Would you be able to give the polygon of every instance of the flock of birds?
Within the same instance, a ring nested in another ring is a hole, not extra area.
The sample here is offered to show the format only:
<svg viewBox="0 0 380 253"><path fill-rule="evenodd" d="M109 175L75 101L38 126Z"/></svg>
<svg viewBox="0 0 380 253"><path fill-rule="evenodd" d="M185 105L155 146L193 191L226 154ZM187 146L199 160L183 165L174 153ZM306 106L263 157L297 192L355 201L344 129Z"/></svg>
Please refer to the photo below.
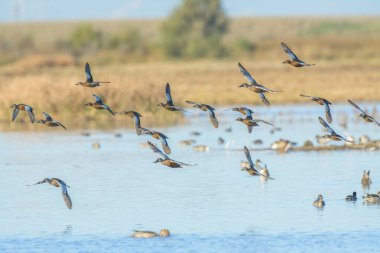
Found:
<svg viewBox="0 0 380 253"><path fill-rule="evenodd" d="M162 150L148 140L148 144L152 151L161 156L154 162L173 168L180 168L184 166L192 166L196 164L189 164L173 160L167 155L171 154L171 150L167 140L169 138L160 132L154 131L141 127L140 119L142 115L135 111L131 111L113 112L109 106L98 96L94 94L95 102L89 102L84 105L99 110L105 110L114 116L115 114L124 115L133 118L135 128L137 135L149 135L161 142ZM300 94L303 97L308 98L324 107L326 122L322 117L318 117L320 124L330 133L322 137L337 141L353 142L336 133L330 126L333 120L330 109L332 103L325 98ZM241 63L238 63L238 67L243 76L247 79L248 83L243 83L237 87L245 88L258 94L262 101L267 106L271 105L265 93L277 93L283 91L270 89L258 83L244 67ZM49 114L43 112L45 119L36 120L32 106L24 104L14 104L10 107L13 108L12 121L15 121L20 111L25 111L32 123L36 122L51 127L63 127L66 131L66 127L58 121L54 120ZM250 134L253 128L258 126L262 123L274 126L269 122L259 119L253 117L253 111L245 106L227 109L238 112L244 116L236 119L246 125ZM258 175L267 178L272 179L269 175L267 168L259 165L261 161L257 160L255 165L252 161L248 147L244 147L244 152L248 162L243 164L243 169L252 175ZM72 209L72 202L67 190L69 186L63 181L57 178L46 178L34 185L46 183L61 188L62 194L67 207ZM208 113L209 118L213 127L218 128L219 124L215 112L215 108L209 105L192 101L185 102L195 108L196 108ZM312 66L316 64L309 64L299 59L296 55L285 43L281 42L281 46L290 58L282 62L285 64L289 64L295 67L301 67ZM186 112L186 110L174 104L169 83L165 86L166 102L157 104L157 105L171 112ZM94 81L89 64L87 62L85 66L86 81L77 83L76 85L92 88L99 86L104 83L110 83L103 81ZM359 116L368 122L375 123L378 127L380 124L375 118L369 115L356 104L352 100L347 101L360 112ZM368 194L362 197L368 202L380 203L380 192L377 194ZM313 206L322 207L325 205L322 195L319 195L317 200L313 202ZM356 201L356 192L355 194L346 197L348 201ZM366 176L370 183L369 172L364 172L363 179L364 181ZM136 231L141 233L144 231Z"/></svg>

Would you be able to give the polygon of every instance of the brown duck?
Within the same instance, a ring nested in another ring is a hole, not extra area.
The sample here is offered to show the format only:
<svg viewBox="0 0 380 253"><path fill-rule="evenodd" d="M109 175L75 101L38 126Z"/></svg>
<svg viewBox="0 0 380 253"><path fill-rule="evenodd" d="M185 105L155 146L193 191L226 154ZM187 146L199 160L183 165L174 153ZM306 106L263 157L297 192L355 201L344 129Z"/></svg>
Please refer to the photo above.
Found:
<svg viewBox="0 0 380 253"><path fill-rule="evenodd" d="M130 117L134 119L135 130L136 130L137 135L141 135L141 129L140 119L142 116L142 115L135 111L122 111L124 112L120 112L117 114L125 115Z"/></svg>
<svg viewBox="0 0 380 253"><path fill-rule="evenodd" d="M103 83L109 83L111 82L101 81L94 81L92 76L90 67L89 63L86 63L85 67L86 81L84 82L79 82L74 85L86 86L85 87L93 88L99 86Z"/></svg>
<svg viewBox="0 0 380 253"><path fill-rule="evenodd" d="M94 94L92 95L94 96L96 100L95 103L93 103L89 102L84 105L86 106L90 106L98 110L104 110L104 109L108 111L113 115L114 115L114 113L110 108L108 105L104 104L104 103L100 97Z"/></svg>
<svg viewBox="0 0 380 253"><path fill-rule="evenodd" d="M310 64L306 63L298 58L292 51L285 43L281 42L281 46L286 53L288 54L291 59L292 60L287 60L283 61L283 64L289 64L295 67L297 67L312 66L316 64Z"/></svg>
<svg viewBox="0 0 380 253"><path fill-rule="evenodd" d="M327 119L328 123L332 123L332 118L329 105L331 105L331 102L324 98L311 96L302 94L299 95L303 97L311 98L311 100L318 103L319 104L324 106L325 107L325 111L326 119Z"/></svg>
<svg viewBox="0 0 380 253"><path fill-rule="evenodd" d="M259 126L259 123L264 123L272 126L274 125L266 121L259 119L252 119L252 117L250 116L245 117L247 118L242 118L240 117L235 120L238 121L239 121L245 124L248 128L248 132L251 133L253 127Z"/></svg>
<svg viewBox="0 0 380 253"><path fill-rule="evenodd" d="M267 92L283 92L269 89L257 83L252 77L248 71L244 68L240 62L238 64L240 71L249 82L249 84L245 83L242 84L237 87L242 87L246 88L256 93L258 93L262 101L266 106L270 106L270 102L269 101L265 96L264 94Z"/></svg>
<svg viewBox="0 0 380 253"><path fill-rule="evenodd" d="M173 168L182 168L182 166L196 166L194 165L188 164L181 162L176 161L171 159L158 148L155 145L148 141L148 144L153 151L153 152L157 153L163 157L163 160L162 158L158 158L154 163L158 163L159 162L164 165Z"/></svg>
<svg viewBox="0 0 380 253"><path fill-rule="evenodd" d="M171 150L167 142L167 139L169 139L167 136L159 132L149 130L149 129L144 128L140 128L140 132L143 134L145 134L149 135L158 140L161 142L162 147L166 154L171 154Z"/></svg>
<svg viewBox="0 0 380 253"><path fill-rule="evenodd" d="M362 113L359 114L359 116L362 118L367 122L374 123L378 126L380 126L380 123L373 117L369 115L356 104L352 101L349 99L348 98L348 102Z"/></svg>
<svg viewBox="0 0 380 253"><path fill-rule="evenodd" d="M330 132L330 134L322 136L324 138L328 138L335 141L340 141L342 140L346 142L354 143L354 141L348 140L343 137L342 136L337 134L321 117L318 117L320 123L324 128Z"/></svg>
<svg viewBox="0 0 380 253"><path fill-rule="evenodd" d="M35 116L33 112L33 108L31 106L24 104L14 104L9 107L14 109L13 111L12 118L12 122L15 121L16 118L20 110L23 111L27 112L29 118L32 123L34 123L35 119Z"/></svg>
<svg viewBox="0 0 380 253"><path fill-rule="evenodd" d="M250 133L252 132L253 126L250 122L253 118L252 119L252 115L254 112L250 109L246 107L238 107L234 108L231 108L230 110L239 112L240 113L247 116L246 117L245 119L240 118L242 122L247 125L248 131ZM257 122L256 125L257 126L258 126Z"/></svg>
<svg viewBox="0 0 380 253"><path fill-rule="evenodd" d="M249 166L245 167L244 166L241 170L247 171L250 175L257 176L263 176L257 169L253 163L251 157L249 150L245 145L244 148L244 153L246 157L248 164L244 164Z"/></svg>
<svg viewBox="0 0 380 253"><path fill-rule="evenodd" d="M49 127L57 127L59 126L65 129L66 131L66 127L62 124L59 122L54 120L50 115L45 112L43 112L44 116L45 116L45 120L38 120L37 123L40 123L45 125Z"/></svg>
<svg viewBox="0 0 380 253"><path fill-rule="evenodd" d="M166 85L166 89L165 90L167 102L165 103L160 103L156 105L159 106L160 106L166 109L166 110L173 111L178 111L187 112L182 108L174 105L171 94L170 86L168 82Z"/></svg>
<svg viewBox="0 0 380 253"><path fill-rule="evenodd" d="M187 101L185 102L194 106L192 107L198 108L203 111L207 111L209 115L210 120L214 128L218 128L218 121L215 115L215 109L209 105L205 104L198 103L191 101Z"/></svg>

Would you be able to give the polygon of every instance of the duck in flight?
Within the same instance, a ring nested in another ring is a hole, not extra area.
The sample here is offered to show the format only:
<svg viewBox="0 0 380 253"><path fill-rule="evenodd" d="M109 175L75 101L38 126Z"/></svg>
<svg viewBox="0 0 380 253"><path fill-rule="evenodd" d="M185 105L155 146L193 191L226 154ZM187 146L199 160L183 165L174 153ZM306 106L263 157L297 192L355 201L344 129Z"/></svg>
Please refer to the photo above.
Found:
<svg viewBox="0 0 380 253"><path fill-rule="evenodd" d="M298 58L292 51L285 43L281 42L281 46L286 53L288 54L291 59L292 60L287 60L283 61L283 64L289 64L295 67L313 66L316 64L310 64L306 63Z"/></svg>
<svg viewBox="0 0 380 253"><path fill-rule="evenodd" d="M96 103L89 102L84 105L86 106L90 106L98 110L104 110L104 109L108 111L113 115L114 115L114 113L110 108L108 105L104 104L104 103L100 97L94 94L92 95L94 96L96 101L94 102Z"/></svg>
<svg viewBox="0 0 380 253"><path fill-rule="evenodd" d="M348 101L350 104L361 112L361 113L358 115L362 118L367 122L374 123L378 126L380 126L380 123L373 117L369 115L356 104L352 101L349 98Z"/></svg>
<svg viewBox="0 0 380 253"><path fill-rule="evenodd" d="M244 163L245 166L240 170L244 170L247 171L250 175L257 176L263 176L257 169L253 163L251 157L249 150L245 145L244 147L244 153L246 157L248 164L246 164Z"/></svg>
<svg viewBox="0 0 380 253"><path fill-rule="evenodd" d="M35 116L33 112L33 108L31 106L24 104L14 104L9 108L13 108L12 121L12 122L15 121L16 118L20 110L23 111L27 112L29 118L32 124L35 120Z"/></svg>
<svg viewBox="0 0 380 253"><path fill-rule="evenodd" d="M165 103L160 103L156 105L165 108L166 110L173 111L178 111L187 112L182 108L174 105L171 94L171 91L169 83L168 84L167 82L165 91L166 97L167 102Z"/></svg>
<svg viewBox="0 0 380 253"><path fill-rule="evenodd" d="M192 107L198 108L203 111L207 111L209 115L210 120L214 128L218 128L218 121L215 115L215 109L209 105L205 104L198 103L191 101L187 101L185 102L194 106Z"/></svg>
<svg viewBox="0 0 380 253"><path fill-rule="evenodd" d="M149 135L158 140L161 142L162 147L166 154L171 154L171 150L167 142L167 139L169 139L167 136L159 132L154 131L144 128L140 128L140 132L143 134L145 134Z"/></svg>
<svg viewBox="0 0 380 253"><path fill-rule="evenodd" d="M72 202L67 190L69 187L65 182L57 178L46 178L32 185L42 184L44 183L48 183L51 185L56 187L60 187L62 191L62 195L67 208L72 209ZM30 186L29 184L28 186Z"/></svg>
<svg viewBox="0 0 380 253"><path fill-rule="evenodd" d="M325 138L328 138L335 141L340 141L342 140L346 142L354 143L354 141L348 140L343 137L342 136L337 134L321 117L318 117L320 123L324 128L330 132L330 134L322 136Z"/></svg>
<svg viewBox="0 0 380 253"><path fill-rule="evenodd" d="M238 87L243 88L243 87L248 89L256 93L258 93L262 101L266 106L270 106L270 104L269 100L265 97L265 93L268 92L283 92L269 89L257 83L252 77L248 71L244 68L240 62L238 64L240 71L249 82L249 85L248 83L244 83L238 86Z"/></svg>
<svg viewBox="0 0 380 253"><path fill-rule="evenodd" d="M252 119L252 116L248 114L246 118L242 118L240 117L235 120L238 121L239 121L245 124L248 128L248 132L251 133L253 127L259 126L259 123L264 123L273 126L275 126L269 122L259 119Z"/></svg>
<svg viewBox="0 0 380 253"><path fill-rule="evenodd" d="M136 130L137 135L141 135L141 129L140 119L142 116L142 115L135 111L122 111L117 114L124 115L128 116L134 119L135 130Z"/></svg>
<svg viewBox="0 0 380 253"><path fill-rule="evenodd" d="M253 126L255 124L252 124L249 122L253 120L252 115L254 112L250 109L246 107L237 107L229 109L230 110L238 112L244 115L246 115L246 117L245 119L241 118L240 117L238 121L240 121L247 125L248 131L250 133L252 132ZM257 122L256 121L256 126L258 126Z"/></svg>
<svg viewBox="0 0 380 253"><path fill-rule="evenodd" d="M84 82L79 82L74 85L78 85L87 87L92 88L99 86L103 83L111 83L107 81L94 81L92 76L90 67L89 63L86 63L85 67L86 81Z"/></svg>
<svg viewBox="0 0 380 253"><path fill-rule="evenodd" d="M331 102L324 98L311 96L302 94L299 95L302 97L312 98L311 99L311 100L318 103L319 104L324 106L325 108L325 115L328 122L329 123L331 124L332 122L332 118L331 114L330 109Z"/></svg>
<svg viewBox="0 0 380 253"><path fill-rule="evenodd" d="M64 125L57 121L53 119L50 115L45 112L43 112L44 116L45 116L45 120L39 120L35 123L40 123L45 125L49 127L55 127L59 126L65 129L66 131L66 127Z"/></svg>
<svg viewBox="0 0 380 253"><path fill-rule="evenodd" d="M157 153L163 157L164 158L159 158L153 163L157 163L159 162L164 165L173 168L182 168L182 166L195 166L195 163L194 165L176 161L171 159L158 148L152 143L148 141L148 144L153 151L153 152Z"/></svg>

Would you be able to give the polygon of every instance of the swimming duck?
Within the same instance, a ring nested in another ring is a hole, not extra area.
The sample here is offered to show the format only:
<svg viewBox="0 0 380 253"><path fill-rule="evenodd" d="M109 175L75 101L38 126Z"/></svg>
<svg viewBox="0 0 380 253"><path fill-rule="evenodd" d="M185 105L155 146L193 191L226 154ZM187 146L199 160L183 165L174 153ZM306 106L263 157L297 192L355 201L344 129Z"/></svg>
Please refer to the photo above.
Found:
<svg viewBox="0 0 380 253"><path fill-rule="evenodd" d="M36 124L37 123L40 123L50 127L55 127L60 126L66 130L66 127L59 122L54 120L53 119L52 117L45 112L42 113L45 115L45 120L37 120Z"/></svg>
<svg viewBox="0 0 380 253"><path fill-rule="evenodd" d="M287 153L291 148L297 144L296 142L293 142L289 140L283 139L279 139L271 144L271 148L275 150L279 153Z"/></svg>
<svg viewBox="0 0 380 253"><path fill-rule="evenodd" d="M273 133L278 132L282 130L282 128L280 127L273 127L270 131L271 134L275 134Z"/></svg>
<svg viewBox="0 0 380 253"><path fill-rule="evenodd" d="M166 154L171 154L171 150L167 142L168 137L165 135L159 132L148 130L150 129L140 128L141 133L149 135L158 140L161 142L162 147Z"/></svg>
<svg viewBox="0 0 380 253"><path fill-rule="evenodd" d="M188 140L184 140L180 141L179 145L180 144L182 146L189 146L197 142L195 141L197 140L190 139Z"/></svg>
<svg viewBox="0 0 380 253"><path fill-rule="evenodd" d="M165 90L167 102L165 103L160 103L156 105L159 106L160 106L166 109L166 110L173 111L178 111L187 112L184 109L174 105L171 94L170 86L168 82L166 85L166 90Z"/></svg>
<svg viewBox="0 0 380 253"><path fill-rule="evenodd" d="M366 195L362 196L364 202L368 204L380 204L380 191L376 194L371 194L367 193Z"/></svg>
<svg viewBox="0 0 380 253"><path fill-rule="evenodd" d="M244 148L244 153L246 157L247 161L248 162L248 166L242 168L241 170L247 171L250 175L257 176L263 176L257 169L253 163L251 157L249 150L245 145ZM247 164L243 164L246 165L247 165Z"/></svg>
<svg viewBox="0 0 380 253"><path fill-rule="evenodd" d="M355 192L352 193L354 194L346 196L345 200L348 201L356 201L357 199L357 193Z"/></svg>
<svg viewBox="0 0 380 253"><path fill-rule="evenodd" d="M198 103L191 101L187 101L185 102L194 106L192 107L198 108L203 111L204 111L208 112L210 120L214 128L218 128L218 121L215 115L215 109L209 105L200 103Z"/></svg>
<svg viewBox="0 0 380 253"><path fill-rule="evenodd" d="M313 206L320 208L324 207L325 205L325 201L323 200L323 196L320 194L319 193L317 200L316 199L313 203Z"/></svg>
<svg viewBox="0 0 380 253"><path fill-rule="evenodd" d="M351 140L349 140L345 138L340 135L337 134L325 121L320 117L318 117L320 123L324 128L330 132L330 133L331 134L322 136L322 137L329 138L332 140L336 141L340 141L342 140L346 142L353 143L355 142Z"/></svg>
<svg viewBox="0 0 380 253"><path fill-rule="evenodd" d="M104 104L101 98L98 96L94 94L93 95L95 98L96 99L95 103L93 103L89 102L84 105L86 106L90 106L98 110L102 110L105 109L111 113L113 116L114 114L114 112L110 109L108 105Z"/></svg>
<svg viewBox="0 0 380 253"><path fill-rule="evenodd" d="M195 164L188 164L181 162L176 161L171 159L158 148L152 143L148 141L148 144L153 151L153 152L157 153L163 157L165 159L159 158L153 163L157 163L159 162L164 165L173 168L182 168L182 166L195 166Z"/></svg>
<svg viewBox="0 0 380 253"><path fill-rule="evenodd" d="M193 146L193 150L195 151L206 152L210 150L210 147L205 145L195 145L197 146Z"/></svg>
<svg viewBox="0 0 380 253"><path fill-rule="evenodd" d="M325 112L326 118L328 122L328 123L332 123L332 118L329 105L331 105L331 102L324 98L311 96L302 94L299 95L303 97L311 98L311 100L317 102L319 104L324 106L325 108Z"/></svg>
<svg viewBox="0 0 380 253"><path fill-rule="evenodd" d="M245 117L247 118L240 118L240 117L235 120L238 121L239 121L245 124L248 128L248 132L250 133L252 132L252 128L260 125L257 123L264 123L272 126L274 125L266 121L259 119L252 119L252 117L250 116Z"/></svg>
<svg viewBox="0 0 380 253"><path fill-rule="evenodd" d="M282 62L288 64L289 64L295 67L297 67L312 66L316 64L310 64L306 63L298 58L292 51L285 43L281 42L281 46L286 53L288 54L291 59L292 60L286 60Z"/></svg>
<svg viewBox="0 0 380 253"><path fill-rule="evenodd" d="M166 237L170 236L170 233L168 229L162 229L158 235L156 232L148 231L142 231L134 230L134 232L131 236L131 237L138 238L146 238L161 237Z"/></svg>
<svg viewBox="0 0 380 253"><path fill-rule="evenodd" d="M93 81L93 77L92 76L90 67L89 63L86 63L85 67L86 81L84 82L79 82L74 85L78 85L93 88L99 86L100 86L101 83L109 83L111 82L101 81Z"/></svg>
<svg viewBox="0 0 380 253"><path fill-rule="evenodd" d="M370 177L370 170L366 171L365 169L363 172L362 180L361 178L361 183L363 187L369 187L371 185L372 181Z"/></svg>
<svg viewBox="0 0 380 253"><path fill-rule="evenodd" d="M374 123L378 126L380 126L380 123L374 119L375 118L369 115L357 105L352 101L348 99L348 102L357 109L361 112L359 116L365 120L367 122Z"/></svg>
<svg viewBox="0 0 380 253"><path fill-rule="evenodd" d="M141 135L141 128L140 119L142 116L142 115L135 111L122 111L117 114L124 115L128 116L134 119L135 130L136 130L137 135Z"/></svg>
<svg viewBox="0 0 380 253"><path fill-rule="evenodd" d="M62 195L67 208L72 209L72 202L67 190L69 187L65 182L57 178L46 178L32 185L42 184L44 183L48 183L51 185L56 187L60 187L62 191ZM28 186L30 186L29 184Z"/></svg>
<svg viewBox="0 0 380 253"><path fill-rule="evenodd" d="M264 94L267 92L283 92L269 89L257 83L252 77L248 71L244 68L240 62L238 64L240 71L249 82L249 84L245 83L244 83L237 87L242 87L247 88L252 91L259 94L260 97L262 101L266 106L270 106L270 102L267 99Z"/></svg>
<svg viewBox="0 0 380 253"><path fill-rule="evenodd" d="M12 116L12 122L15 121L16 118L20 110L22 111L26 111L31 122L34 123L35 119L35 116L33 112L33 108L31 106L24 104L13 104L9 107L12 108L14 108Z"/></svg>

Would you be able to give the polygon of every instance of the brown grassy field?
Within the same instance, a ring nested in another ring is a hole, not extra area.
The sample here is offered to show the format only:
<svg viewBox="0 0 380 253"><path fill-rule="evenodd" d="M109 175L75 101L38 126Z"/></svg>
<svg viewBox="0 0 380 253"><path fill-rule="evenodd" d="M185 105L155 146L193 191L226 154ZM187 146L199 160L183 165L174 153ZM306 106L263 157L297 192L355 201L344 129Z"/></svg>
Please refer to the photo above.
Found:
<svg viewBox="0 0 380 253"><path fill-rule="evenodd" d="M179 114L164 111L155 105L165 99L164 88L166 81L171 84L174 102L185 107L184 100L193 100L217 106L240 104L257 105L261 103L257 95L247 90L236 88L240 83L245 82L237 67L238 60L249 70L258 82L271 88L284 90L284 93L267 95L272 104L297 103L305 102L298 94L302 93L325 97L333 102L344 102L349 98L359 101L380 101L380 90L377 88L380 82L380 51L378 47L380 40L380 18L368 18L366 19L246 19L234 20L225 39L227 43L245 33L257 46L256 51L242 57L219 60L181 61L157 60L148 60L141 62L128 62L120 64L101 64L101 54L92 66L93 75L98 79L111 81L111 83L94 89L76 86L76 82L84 80L84 66L75 66L70 54L34 54L9 64L0 66L0 92L2 96L0 105L2 129L9 129L11 114L10 105L14 103L25 103L33 106L38 118L44 110L71 128L113 127L132 126L123 116L113 117L104 112L100 112L84 107L84 103L93 99L91 94L95 93L101 96L114 111L135 109L144 114L143 125L162 125L176 123L182 120ZM280 63L287 57L280 47L280 41L286 41L302 59L318 65L308 68L296 68ZM44 24L29 24L24 26L46 33L46 44L58 36L52 27L63 26L59 22L51 25ZM145 22L153 23L143 33L153 37L157 36L158 21L134 21L136 27L146 27ZM14 32L14 26L20 26L20 32L28 29L20 25L0 25L5 34ZM100 29L116 28L108 23ZM11 129L17 129L21 123L11 124ZM84 57L83 62L90 61L92 57ZM65 24L68 31L72 26ZM125 23L114 21L121 26ZM31 128L37 127L26 124Z"/></svg>

